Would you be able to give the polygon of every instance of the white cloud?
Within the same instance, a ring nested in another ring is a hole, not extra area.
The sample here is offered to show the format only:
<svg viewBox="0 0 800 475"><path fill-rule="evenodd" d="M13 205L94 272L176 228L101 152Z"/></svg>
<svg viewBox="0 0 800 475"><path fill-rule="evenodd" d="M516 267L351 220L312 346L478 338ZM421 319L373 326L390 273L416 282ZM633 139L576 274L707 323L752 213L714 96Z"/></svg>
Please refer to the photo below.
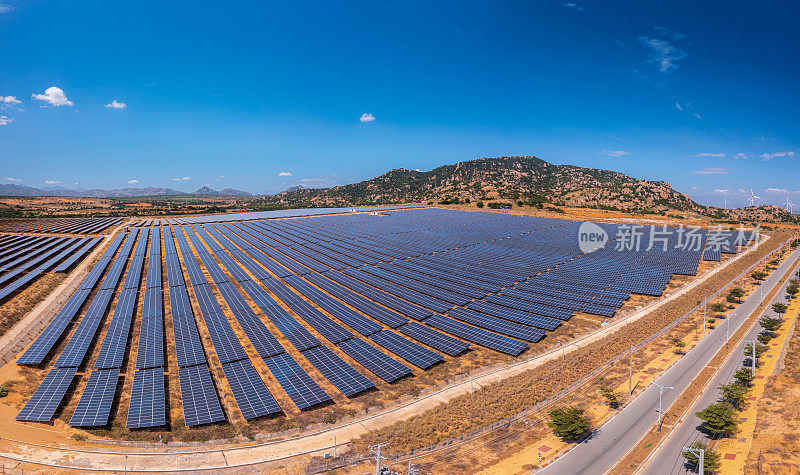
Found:
<svg viewBox="0 0 800 475"><path fill-rule="evenodd" d="M14 121L14 119L12 118L10 118L4 115L0 115L0 126L3 126L8 125Z"/></svg>
<svg viewBox="0 0 800 475"><path fill-rule="evenodd" d="M227 175L222 174L220 176L219 174L216 178L222 179L227 177L225 176Z"/></svg>
<svg viewBox="0 0 800 475"><path fill-rule="evenodd" d="M569 8L579 11L583 11L584 9L583 7L575 3L571 2L567 2L563 4L563 6Z"/></svg>
<svg viewBox="0 0 800 475"><path fill-rule="evenodd" d="M762 160L766 161L770 160L774 158L780 158L787 157L792 158L796 155L794 151L780 151L782 152L766 153L759 156Z"/></svg>
<svg viewBox="0 0 800 475"><path fill-rule="evenodd" d="M323 178L322 178L305 178L300 181L305 182L322 182L327 180Z"/></svg>
<svg viewBox="0 0 800 475"><path fill-rule="evenodd" d="M678 102L675 103L676 108L680 111L683 111L684 110L680 103Z"/></svg>
<svg viewBox="0 0 800 475"><path fill-rule="evenodd" d="M688 53L674 46L666 41L654 38L650 38L645 36L641 36L637 39L641 44L650 49L650 57L647 62L656 64L661 72L668 72L677 68L677 62L688 57Z"/></svg>
<svg viewBox="0 0 800 475"><path fill-rule="evenodd" d="M692 173L697 174L726 174L727 170L724 168L706 168L702 170L693 171Z"/></svg>
<svg viewBox="0 0 800 475"><path fill-rule="evenodd" d="M63 90L57 87L50 87L46 89L44 94L32 94L33 99L46 102L52 106L67 106L71 107L75 104L72 101L68 100Z"/></svg>
<svg viewBox="0 0 800 475"><path fill-rule="evenodd" d="M0 3L0 14L6 13L14 9L13 8L13 7L4 3Z"/></svg>
<svg viewBox="0 0 800 475"><path fill-rule="evenodd" d="M746 159L749 157L745 154L740 152L733 158L738 159Z"/></svg>
<svg viewBox="0 0 800 475"><path fill-rule="evenodd" d="M184 176L186 177L178 178L173 178L172 181L189 181L193 180L193 178L189 176Z"/></svg>
<svg viewBox="0 0 800 475"><path fill-rule="evenodd" d="M8 96L0 96L0 102L6 104L14 105L22 103L14 96L10 95Z"/></svg>
<svg viewBox="0 0 800 475"><path fill-rule="evenodd" d="M616 158L622 157L630 154L630 152L628 151L616 150L602 150L600 153L607 156L611 157Z"/></svg>
<svg viewBox="0 0 800 475"><path fill-rule="evenodd" d="M118 110L122 110L126 108L127 107L126 103L120 102L119 102L115 99L110 103L108 103L103 106L107 108Z"/></svg>
<svg viewBox="0 0 800 475"><path fill-rule="evenodd" d="M292 173L284 171L279 173L278 176L283 177L291 177L292 175Z"/></svg>
<svg viewBox="0 0 800 475"><path fill-rule="evenodd" d="M739 188L741 189L736 190L740 193L747 193L747 191L743 189Z"/></svg>
<svg viewBox="0 0 800 475"><path fill-rule="evenodd" d="M654 31L663 36L668 36L673 38L676 40L680 40L686 37L686 35L669 29L662 26L655 26Z"/></svg>
<svg viewBox="0 0 800 475"><path fill-rule="evenodd" d="M700 188L696 186L692 186L691 189L692 191L696 191L700 190Z"/></svg>
<svg viewBox="0 0 800 475"><path fill-rule="evenodd" d="M714 189L714 193L721 194L728 194L729 192L729 190L727 189Z"/></svg>
<svg viewBox="0 0 800 475"><path fill-rule="evenodd" d="M697 153L696 156L699 157L723 158L725 157L725 153L707 153L703 152L701 153Z"/></svg>
<svg viewBox="0 0 800 475"><path fill-rule="evenodd" d="M765 190L767 193L771 193L780 194L787 193L789 192L785 189L779 188L768 188Z"/></svg>
<svg viewBox="0 0 800 475"><path fill-rule="evenodd" d="M701 120L702 118L701 114L697 112L695 112L692 114L696 119Z"/></svg>
<svg viewBox="0 0 800 475"><path fill-rule="evenodd" d="M137 179L132 179L128 181L128 184L135 184L139 183L139 180Z"/></svg>
<svg viewBox="0 0 800 475"><path fill-rule="evenodd" d="M9 177L4 178L8 181L13 182L21 182L22 180L22 179L10 177Z"/></svg>
<svg viewBox="0 0 800 475"><path fill-rule="evenodd" d="M63 181L57 180L45 180L44 183L50 185L56 184L60 184L64 182Z"/></svg>
<svg viewBox="0 0 800 475"><path fill-rule="evenodd" d="M376 120L376 119L374 115L370 113L364 113L360 118L361 123L372 122Z"/></svg>

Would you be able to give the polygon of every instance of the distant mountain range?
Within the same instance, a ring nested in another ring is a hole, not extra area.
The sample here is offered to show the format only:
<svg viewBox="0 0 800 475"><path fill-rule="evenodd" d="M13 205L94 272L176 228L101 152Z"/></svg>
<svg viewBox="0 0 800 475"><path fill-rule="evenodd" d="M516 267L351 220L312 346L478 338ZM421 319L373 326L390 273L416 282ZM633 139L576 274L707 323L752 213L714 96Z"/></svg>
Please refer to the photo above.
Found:
<svg viewBox="0 0 800 475"><path fill-rule="evenodd" d="M169 188L157 187L146 187L140 188L134 187L108 190L100 189L77 190L61 187L36 188L23 185L11 184L0 184L0 196L12 196L35 197L41 196L72 197L106 198L119 197L160 196L189 195L224 196L238 196L243 197L252 196L250 192L229 188L218 191L206 186L201 187L193 193L189 193Z"/></svg>

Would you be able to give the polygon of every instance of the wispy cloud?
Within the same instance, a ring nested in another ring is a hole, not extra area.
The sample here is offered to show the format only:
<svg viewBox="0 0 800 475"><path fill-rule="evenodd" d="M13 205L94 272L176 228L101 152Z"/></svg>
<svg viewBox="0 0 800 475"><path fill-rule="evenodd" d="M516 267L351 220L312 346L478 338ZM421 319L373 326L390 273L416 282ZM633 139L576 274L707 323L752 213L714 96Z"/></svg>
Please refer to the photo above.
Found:
<svg viewBox="0 0 800 475"><path fill-rule="evenodd" d="M11 11L12 9L13 11L13 7L4 3L0 3L0 14L6 13Z"/></svg>
<svg viewBox="0 0 800 475"><path fill-rule="evenodd" d="M108 103L103 106L106 108L118 110L122 110L126 108L127 107L126 103L120 102L119 102L115 99L110 103Z"/></svg>
<svg viewBox="0 0 800 475"><path fill-rule="evenodd" d="M655 26L654 31L658 34L662 36L670 37L676 40L680 40L685 38L686 36L685 34L672 30L662 26Z"/></svg>
<svg viewBox="0 0 800 475"><path fill-rule="evenodd" d="M767 193L778 194L784 194L789 192L785 189L781 188L768 188L765 190Z"/></svg>
<svg viewBox="0 0 800 475"><path fill-rule="evenodd" d="M11 105L15 105L20 103L22 102L15 97L17 96L8 95L10 96L0 96L0 103Z"/></svg>
<svg viewBox="0 0 800 475"><path fill-rule="evenodd" d="M724 158L726 154L722 153L710 153L702 152L696 154L696 157L703 157L720 158Z"/></svg>
<svg viewBox="0 0 800 475"><path fill-rule="evenodd" d="M682 111L684 110L680 103L678 102L675 103L676 108L680 111Z"/></svg>
<svg viewBox="0 0 800 475"><path fill-rule="evenodd" d="M56 180L45 180L44 183L50 185L58 184L62 184L63 182L64 181Z"/></svg>
<svg viewBox="0 0 800 475"><path fill-rule="evenodd" d="M637 39L641 44L648 48L650 52L650 57L647 62L656 64L661 72L668 72L674 70L677 66L678 62L688 57L688 53L674 46L670 43L664 40L645 36L641 36Z"/></svg>
<svg viewBox="0 0 800 475"><path fill-rule="evenodd" d="M748 157L749 156L745 154L740 152L741 153L737 153L734 157L734 159L747 159Z"/></svg>
<svg viewBox="0 0 800 475"><path fill-rule="evenodd" d="M758 156L764 161L768 161L774 158L780 158L787 157L792 158L796 155L794 151L779 151L781 152L765 153Z"/></svg>
<svg viewBox="0 0 800 475"><path fill-rule="evenodd" d="M57 87L50 87L46 89L44 94L32 94L32 99L43 101L52 106L58 107L59 106L67 106L71 107L75 104L68 99L63 90Z"/></svg>
<svg viewBox="0 0 800 475"><path fill-rule="evenodd" d="M139 180L137 179L131 179L126 183L131 184L138 184L139 182Z"/></svg>
<svg viewBox="0 0 800 475"><path fill-rule="evenodd" d="M730 191L727 189L714 189L714 193L719 194L728 194Z"/></svg>
<svg viewBox="0 0 800 475"><path fill-rule="evenodd" d="M376 117L371 113L364 113L360 118L360 122L365 123L372 122L376 120Z"/></svg>
<svg viewBox="0 0 800 475"><path fill-rule="evenodd" d="M292 173L284 171L279 173L278 172L278 176L283 177L291 177L292 175Z"/></svg>
<svg viewBox="0 0 800 475"><path fill-rule="evenodd" d="M327 179L323 178L305 178L300 181L307 183L314 183L327 181Z"/></svg>
<svg viewBox="0 0 800 475"><path fill-rule="evenodd" d="M14 121L14 119L12 118L10 118L4 115L0 115L0 126L4 126L8 125Z"/></svg>
<svg viewBox="0 0 800 475"><path fill-rule="evenodd" d="M629 151L617 150L602 150L602 151L598 153L611 157L615 158L619 158L630 154L630 152Z"/></svg>
<svg viewBox="0 0 800 475"><path fill-rule="evenodd" d="M706 169L693 171L692 173L697 174L726 174L727 172L728 171L724 168L704 168Z"/></svg>
<svg viewBox="0 0 800 475"><path fill-rule="evenodd" d="M701 114L697 112L695 112L692 114L696 119L701 120L702 118Z"/></svg>
<svg viewBox="0 0 800 475"><path fill-rule="evenodd" d="M10 177L9 177L4 178L8 181L13 182L21 182L22 180L22 179Z"/></svg>
<svg viewBox="0 0 800 475"><path fill-rule="evenodd" d="M573 9L577 11L583 11L584 9L583 7L575 3L571 2L567 2L563 4L563 6L568 8Z"/></svg>
<svg viewBox="0 0 800 475"><path fill-rule="evenodd" d="M173 178L172 181L189 181L193 180L193 177L189 176L184 176L186 177L178 178Z"/></svg>

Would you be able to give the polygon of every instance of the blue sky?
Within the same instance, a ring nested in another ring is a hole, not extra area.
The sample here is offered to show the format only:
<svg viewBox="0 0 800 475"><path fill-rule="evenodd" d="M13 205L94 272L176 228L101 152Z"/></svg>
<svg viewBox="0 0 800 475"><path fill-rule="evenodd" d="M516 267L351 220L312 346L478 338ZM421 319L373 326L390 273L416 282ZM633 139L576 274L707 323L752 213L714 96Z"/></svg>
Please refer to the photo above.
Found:
<svg viewBox="0 0 800 475"><path fill-rule="evenodd" d="M164 186L190 191L207 184L215 188L235 187L254 192L275 192L293 185L326 186L368 179L396 167L427 169L483 156L536 155L548 161L617 170L641 179L665 180L702 203L742 205L749 185L765 202L783 203L789 195L800 205L800 132L798 119L800 68L796 23L800 8L788 2L632 2L591 0L515 2L149 2L47 2L40 0L0 0L0 182L42 187L119 188L129 186Z"/></svg>

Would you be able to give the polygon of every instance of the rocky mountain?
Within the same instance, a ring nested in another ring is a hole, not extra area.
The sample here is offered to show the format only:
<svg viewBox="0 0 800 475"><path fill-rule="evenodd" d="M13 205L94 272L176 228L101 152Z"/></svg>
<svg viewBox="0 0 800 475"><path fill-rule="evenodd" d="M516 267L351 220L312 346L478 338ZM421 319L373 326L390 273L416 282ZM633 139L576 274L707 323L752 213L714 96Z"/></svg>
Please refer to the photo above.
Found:
<svg viewBox="0 0 800 475"><path fill-rule="evenodd" d="M618 172L570 165L555 165L533 156L483 158L443 166L427 171L396 169L369 180L330 188L290 190L266 199L301 206L339 206L415 202L464 203L480 201L540 205L544 203L559 206L583 207L634 212L666 213L675 211L715 217L719 219L746 219L758 216L768 217L772 220L791 219L789 214L777 207L754 207L749 210L724 210L698 204L686 195L673 189L667 182L640 180Z"/></svg>
<svg viewBox="0 0 800 475"><path fill-rule="evenodd" d="M220 191L211 188L207 185L204 185L192 194L198 195L219 196L252 196L251 193L241 190L234 189L230 188L226 188Z"/></svg>

